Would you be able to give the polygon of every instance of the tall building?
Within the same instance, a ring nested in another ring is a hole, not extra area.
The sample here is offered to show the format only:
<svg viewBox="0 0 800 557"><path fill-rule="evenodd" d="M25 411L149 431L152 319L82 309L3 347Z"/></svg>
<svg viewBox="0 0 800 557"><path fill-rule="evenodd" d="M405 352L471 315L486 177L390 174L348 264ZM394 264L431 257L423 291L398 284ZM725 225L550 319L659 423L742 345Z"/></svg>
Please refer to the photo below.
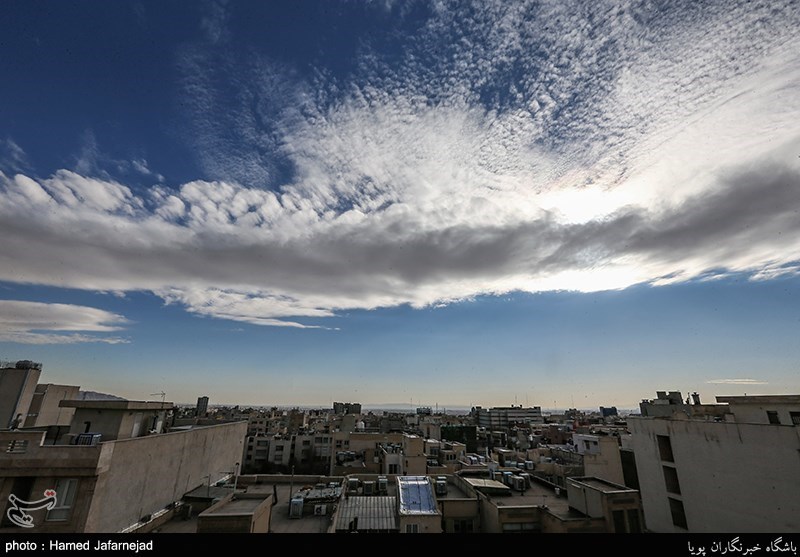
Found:
<svg viewBox="0 0 800 557"><path fill-rule="evenodd" d="M543 419L540 406L525 408L521 406L500 407L496 407L485 409L479 406L475 408L475 412L478 426L490 429L504 429L517 424L543 423Z"/></svg>
<svg viewBox="0 0 800 557"><path fill-rule="evenodd" d="M16 362L0 362L0 429L24 426L41 372L42 364L26 360L21 360Z"/></svg>
<svg viewBox="0 0 800 557"><path fill-rule="evenodd" d="M208 410L209 396L202 396L197 398L197 408L196 413L197 417L206 417Z"/></svg>
<svg viewBox="0 0 800 557"><path fill-rule="evenodd" d="M360 414L362 409L360 403L351 403L333 402L333 413L338 415L351 414Z"/></svg>
<svg viewBox="0 0 800 557"><path fill-rule="evenodd" d="M800 532L800 484L798 480L800 441L800 395L782 396L719 396L713 413L704 408L709 405L662 404L657 406L674 407L674 414L628 419L647 529L656 532L740 533L751 532Z"/></svg>

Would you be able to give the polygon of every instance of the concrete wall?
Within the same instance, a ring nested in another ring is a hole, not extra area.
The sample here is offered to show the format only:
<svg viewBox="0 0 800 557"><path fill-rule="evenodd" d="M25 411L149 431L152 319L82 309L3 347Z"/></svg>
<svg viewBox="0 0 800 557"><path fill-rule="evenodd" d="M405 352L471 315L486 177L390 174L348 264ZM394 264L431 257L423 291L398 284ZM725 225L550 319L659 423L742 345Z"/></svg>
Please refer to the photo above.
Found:
<svg viewBox="0 0 800 557"><path fill-rule="evenodd" d="M37 369L27 369L5 368L0 370L0 429L9 428L11 424L18 414L22 415L22 421L20 425L24 424L36 387L41 371Z"/></svg>
<svg viewBox="0 0 800 557"><path fill-rule="evenodd" d="M438 501L438 506L442 515L445 520L472 519L477 524L479 517L479 503L477 499L462 499L440 498Z"/></svg>
<svg viewBox="0 0 800 557"><path fill-rule="evenodd" d="M618 484L624 485L624 477L619 445L615 437L598 436L599 448L598 454L584 454L584 475L591 476L603 479Z"/></svg>
<svg viewBox="0 0 800 557"><path fill-rule="evenodd" d="M245 494L231 495L216 503L198 516L197 533L268 533L269 529L272 505L272 495L249 497ZM238 499L262 499L261 503L250 513L238 514L234 513L226 514L226 507L230 506L231 501Z"/></svg>
<svg viewBox="0 0 800 557"><path fill-rule="evenodd" d="M399 533L406 533L406 526L412 524L416 524L418 529L418 533L440 533L442 532L440 515L400 515L398 519L399 529Z"/></svg>
<svg viewBox="0 0 800 557"><path fill-rule="evenodd" d="M684 532L673 524L668 496L683 504L689 531L722 533L771 532L800 532L800 482L797 477L800 466L800 427L664 419L632 418L627 421L631 431L646 525L649 530L657 532ZM667 494L663 466L675 467L680 485L680 495ZM660 457L656 435L670 436L674 463L663 462Z"/></svg>
<svg viewBox="0 0 800 557"><path fill-rule="evenodd" d="M22 452L9 453L3 450L0 454L0 524L5 517L8 504L8 497L12 493L26 500L37 500L43 498L45 490L56 488L59 479L77 479L76 494L71 510L65 520L53 521L46 521L47 511L41 510L30 513L34 520L33 533L65 533L81 531L87 515L95 487L95 475L101 447L83 446L41 446L45 432L26 432L16 431L0 433L0 447L8 447L11 441L21 442L28 441ZM13 486L28 483L25 478L32 479L28 493L17 493ZM19 533L21 529L13 525L6 528L0 527L0 533Z"/></svg>
<svg viewBox="0 0 800 557"><path fill-rule="evenodd" d="M85 432L85 422L90 421L89 431L95 433L102 433L101 441L130 439L134 432L134 426L138 419L139 423L137 436L145 436L152 429L154 417L163 424L166 412L162 410L139 410L133 409L129 410L110 409L76 408L69 434L75 435Z"/></svg>
<svg viewBox="0 0 800 557"><path fill-rule="evenodd" d="M47 384L38 384L36 388L24 427L38 427L55 425L62 426L70 426L75 410L74 408L63 408L59 406L59 401L77 398L80 390L79 386Z"/></svg>
<svg viewBox="0 0 800 557"><path fill-rule="evenodd" d="M730 411L735 415L735 421L739 423L769 424L767 412L772 411L777 412L781 425L792 425L790 412L800 412L800 405L796 404L766 403L750 404L740 404L730 403Z"/></svg>
<svg viewBox="0 0 800 557"><path fill-rule="evenodd" d="M569 506L593 518L604 517L604 507L602 495L599 491L591 489L588 487L580 485L568 480L567 485L567 491Z"/></svg>
<svg viewBox="0 0 800 557"><path fill-rule="evenodd" d="M86 525L86 532L117 532L135 523L145 515L151 514L178 500L188 491L206 483L209 473L213 482L233 471L236 462L240 462L247 422L237 422L186 431L102 443L96 492Z"/></svg>
<svg viewBox="0 0 800 557"><path fill-rule="evenodd" d="M541 513L541 533L603 533L607 532L605 522L603 518L587 518L565 519L548 512Z"/></svg>

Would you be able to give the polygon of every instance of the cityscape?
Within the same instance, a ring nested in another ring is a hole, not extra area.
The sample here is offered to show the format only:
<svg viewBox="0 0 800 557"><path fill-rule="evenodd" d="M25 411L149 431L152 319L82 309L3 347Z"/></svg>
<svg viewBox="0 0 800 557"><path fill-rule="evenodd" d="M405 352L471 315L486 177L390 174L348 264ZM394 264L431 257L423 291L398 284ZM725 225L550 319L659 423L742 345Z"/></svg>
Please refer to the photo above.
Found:
<svg viewBox="0 0 800 557"><path fill-rule="evenodd" d="M209 396L200 396L194 405L177 405L165 400L132 401L75 386L42 383L43 364L25 360L4 363L0 372L0 417L9 427L0 432L1 498L9 501L0 532L9 534L21 527L44 533L401 533L693 533L794 532L798 530L796 460L800 445L800 395L719 396L713 403L703 402L698 392L657 391L655 398L642 400L637 413L623 414L614 405L589 412L571 408L559 413L546 413L538 406L473 407L464 415L421 406L412 412L366 411L359 402L334 402L331 408L252 408L212 405ZM765 474L765 452L772 474Z"/></svg>
<svg viewBox="0 0 800 557"><path fill-rule="evenodd" d="M579 2L395 0L271 2L132 0L128 2L13 0L0 7L6 23L0 47L0 542L17 535L120 535L102 540L65 538L43 547L5 546L7 550L153 551L144 537L174 534L315 533L728 534L726 552L795 552L800 514L800 4L794 1ZM746 533L773 535L768 547L736 545Z"/></svg>

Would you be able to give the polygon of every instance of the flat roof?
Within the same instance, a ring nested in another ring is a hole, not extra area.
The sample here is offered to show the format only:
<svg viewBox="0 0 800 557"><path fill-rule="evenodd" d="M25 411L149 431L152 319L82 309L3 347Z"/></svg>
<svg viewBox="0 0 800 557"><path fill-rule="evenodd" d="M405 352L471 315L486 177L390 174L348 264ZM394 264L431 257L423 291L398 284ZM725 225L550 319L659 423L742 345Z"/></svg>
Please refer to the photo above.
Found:
<svg viewBox="0 0 800 557"><path fill-rule="evenodd" d="M435 499L433 492L433 487L427 476L398 476L399 510L400 514L407 515L424 515L439 514Z"/></svg>
<svg viewBox="0 0 800 557"><path fill-rule="evenodd" d="M740 404L800 404L800 395L747 395L743 396L716 396L717 403Z"/></svg>
<svg viewBox="0 0 800 557"><path fill-rule="evenodd" d="M165 410L172 409L175 405L171 402L136 401L118 400L63 400L59 402L59 407L69 407L78 409L119 410Z"/></svg>
<svg viewBox="0 0 800 557"><path fill-rule="evenodd" d="M567 480L578 484L582 484L606 493L615 492L634 492L635 490L622 485L611 482L595 477L572 477Z"/></svg>
<svg viewBox="0 0 800 557"><path fill-rule="evenodd" d="M392 496L350 496L341 501L338 507L335 526L335 530L349 530L353 519L358 518L358 530L398 530L397 519L395 514L396 498Z"/></svg>
<svg viewBox="0 0 800 557"><path fill-rule="evenodd" d="M462 479L471 485L471 486L480 491L495 492L509 492L512 490L508 486L498 481L491 479L462 476Z"/></svg>
<svg viewBox="0 0 800 557"><path fill-rule="evenodd" d="M271 498L271 493L265 498L235 498L222 505L216 509L209 509L199 514L201 517L208 516L243 515L251 515L259 506L263 504L266 498Z"/></svg>

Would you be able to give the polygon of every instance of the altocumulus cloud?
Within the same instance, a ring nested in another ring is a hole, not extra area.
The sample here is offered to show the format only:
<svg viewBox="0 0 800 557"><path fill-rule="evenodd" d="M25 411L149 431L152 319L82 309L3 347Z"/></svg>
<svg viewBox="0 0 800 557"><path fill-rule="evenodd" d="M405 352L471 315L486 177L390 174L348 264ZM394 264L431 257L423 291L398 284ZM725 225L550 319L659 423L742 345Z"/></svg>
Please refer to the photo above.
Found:
<svg viewBox="0 0 800 557"><path fill-rule="evenodd" d="M301 318L326 318L343 309L410 305L417 307L512 291L617 289L640 283L665 284L725 272L749 272L755 280L796 272L800 243L800 40L796 34L800 11L792 2L672 6L666 11L636 2L622 5L481 4L467 11L435 3L426 22L403 40L401 59L384 57L381 44L364 43L356 70L349 76L302 78L289 67L258 54L246 59L225 44L236 39L223 14L215 16L212 36L182 53L184 96L192 142L210 179L137 191L115 180L62 169L46 179L20 173L0 174L0 280L109 291L147 290L199 314L262 325L306 327ZM233 96L221 86L238 88Z"/></svg>

